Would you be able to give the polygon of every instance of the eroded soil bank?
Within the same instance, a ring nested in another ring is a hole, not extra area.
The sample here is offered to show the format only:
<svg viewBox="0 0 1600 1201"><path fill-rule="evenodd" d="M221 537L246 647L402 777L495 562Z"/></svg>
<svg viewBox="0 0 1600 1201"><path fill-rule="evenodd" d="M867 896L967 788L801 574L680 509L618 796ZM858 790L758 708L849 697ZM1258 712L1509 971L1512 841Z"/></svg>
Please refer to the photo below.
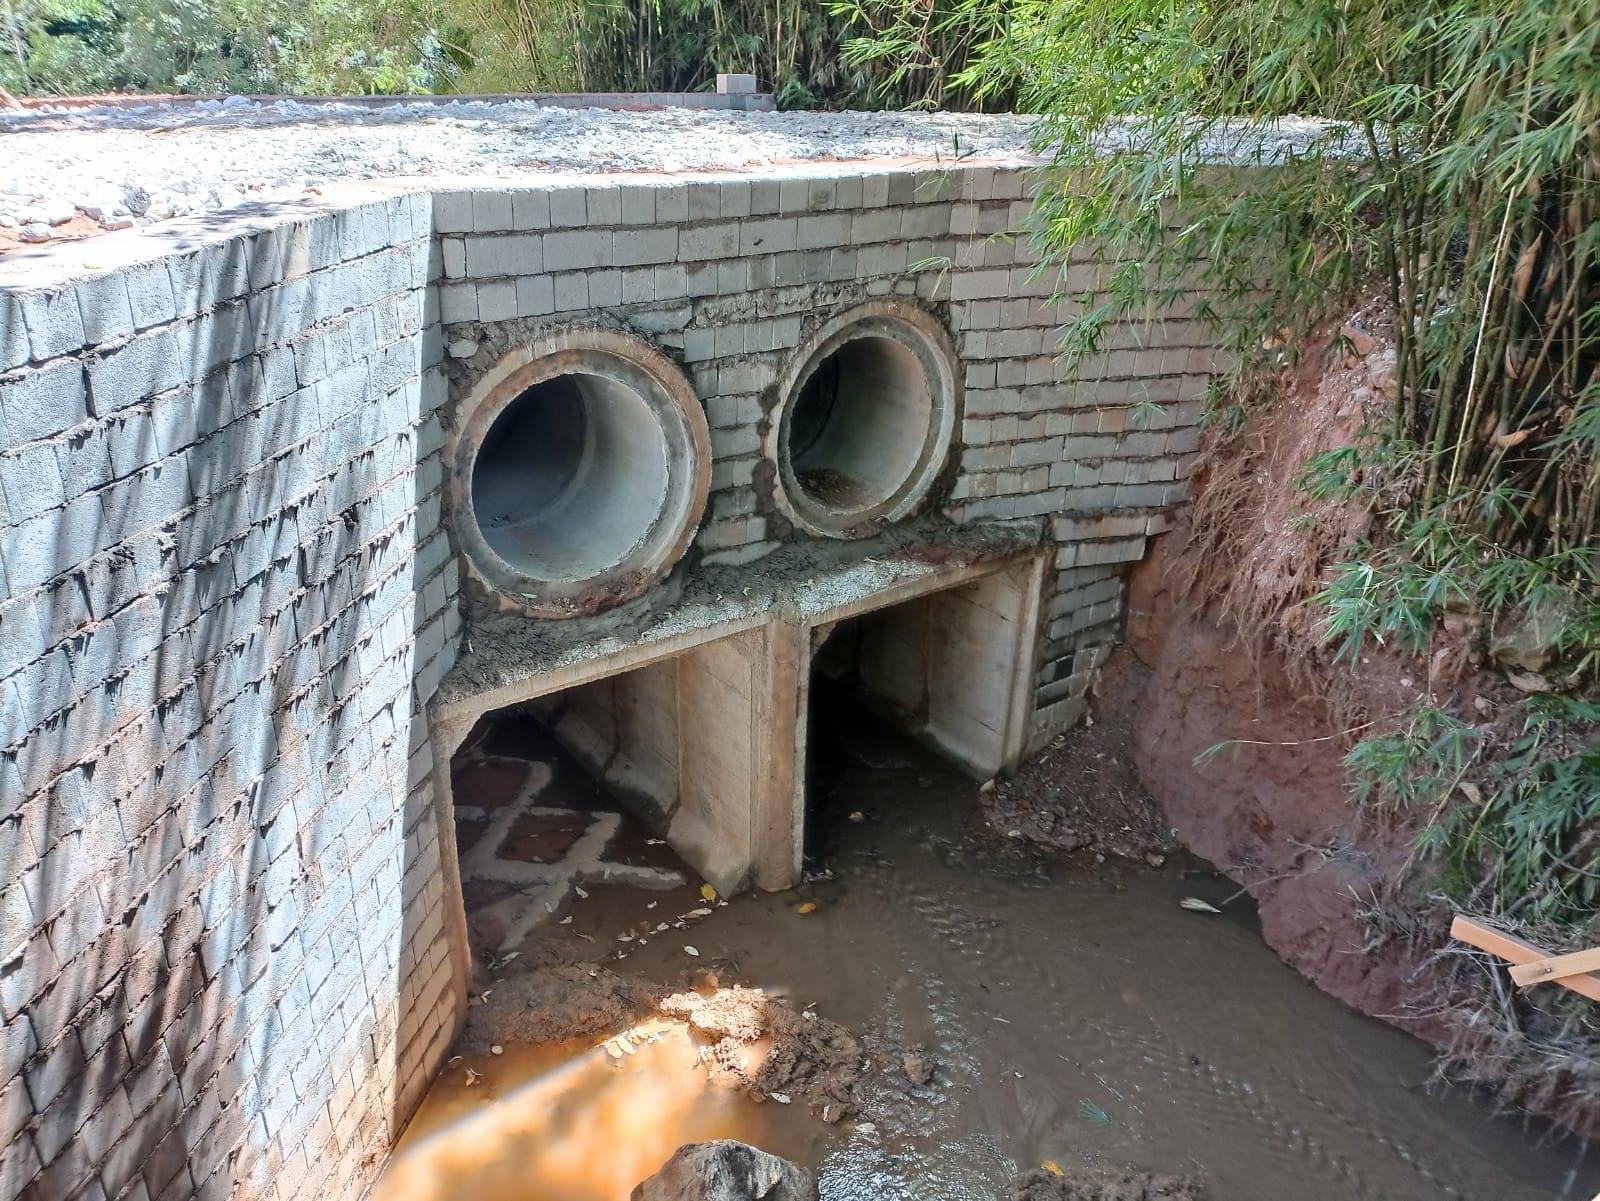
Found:
<svg viewBox="0 0 1600 1201"><path fill-rule="evenodd" d="M1174 853L1159 868L1086 849L1068 857L986 824L980 787L862 713L829 704L815 712L811 855L818 878L796 892L707 904L695 881L673 892L593 885L570 903L571 922L536 929L516 960L488 970L463 1057L446 1070L377 1195L380 1201L617 1201L685 1141L736 1136L814 1169L829 1201L988 1201L1009 1196L1111 1198L1131 1168L1193 1179L1197 1190L1142 1195L1207 1195L1215 1201L1546 1201L1594 1196L1600 1173L1571 1143L1547 1144L1459 1092L1431 1093L1429 1055L1421 1043L1355 1013L1308 985L1274 956L1244 901L1211 916L1180 907L1192 895L1220 906L1237 888L1198 861ZM846 1058L806 1045L769 1077L770 1033L734 1030L748 1008L686 1024L661 997L740 985L763 989L796 1029L811 1026L852 1049ZM544 1011L554 996L556 1009L582 1015L581 1031L517 1020ZM519 1033L582 1033L567 1042L534 1046L490 1041Z"/></svg>

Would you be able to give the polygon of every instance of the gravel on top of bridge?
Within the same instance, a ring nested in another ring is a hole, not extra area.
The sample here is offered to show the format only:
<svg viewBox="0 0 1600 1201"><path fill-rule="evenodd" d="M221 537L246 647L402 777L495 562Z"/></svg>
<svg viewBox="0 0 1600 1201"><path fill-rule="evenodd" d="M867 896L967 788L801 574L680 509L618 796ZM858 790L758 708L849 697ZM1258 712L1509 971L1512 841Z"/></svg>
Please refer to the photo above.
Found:
<svg viewBox="0 0 1600 1201"><path fill-rule="evenodd" d="M538 173L681 172L755 168L812 161L1028 157L1040 124L1027 116L942 113L721 111L673 107L645 109L551 107L537 102L490 98L389 103L375 106L352 102L236 98L95 107L38 108L0 116L0 244L38 242L232 208L244 202L294 200L329 182L420 176L527 176ZM1219 149L1220 157L1255 161L1302 148L1328 129L1313 121L1289 120L1266 126L1245 126ZM1101 139L1108 152L1130 144L1136 128L1124 124L1107 130Z"/></svg>
<svg viewBox="0 0 1600 1201"><path fill-rule="evenodd" d="M78 212L111 227L226 209L244 201L296 199L313 187L334 181L429 175L522 176L537 172L702 171L820 160L1028 155L1032 121L1024 117L946 114L726 112L675 108L637 110L562 108L505 100L407 103L381 106L236 98L225 100L0 114L0 227L60 226Z"/></svg>

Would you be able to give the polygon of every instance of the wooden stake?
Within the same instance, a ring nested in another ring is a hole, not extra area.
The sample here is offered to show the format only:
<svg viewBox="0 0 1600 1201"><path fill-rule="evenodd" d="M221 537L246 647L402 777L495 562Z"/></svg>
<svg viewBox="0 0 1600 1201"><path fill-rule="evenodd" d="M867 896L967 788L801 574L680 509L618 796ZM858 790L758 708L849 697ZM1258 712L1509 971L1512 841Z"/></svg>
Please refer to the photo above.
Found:
<svg viewBox="0 0 1600 1201"><path fill-rule="evenodd" d="M1510 973L1514 982L1523 987L1546 981L1558 981L1564 978L1600 970L1600 946L1512 967Z"/></svg>
<svg viewBox="0 0 1600 1201"><path fill-rule="evenodd" d="M1545 966L1565 959L1594 954L1589 951L1576 953L1572 956L1551 956L1548 951L1468 917L1457 915L1450 930L1453 937L1509 961L1514 966ZM1600 976L1591 971L1580 969L1581 974L1556 975L1566 969L1558 966L1549 975L1540 978L1558 984L1593 1000L1600 1001Z"/></svg>

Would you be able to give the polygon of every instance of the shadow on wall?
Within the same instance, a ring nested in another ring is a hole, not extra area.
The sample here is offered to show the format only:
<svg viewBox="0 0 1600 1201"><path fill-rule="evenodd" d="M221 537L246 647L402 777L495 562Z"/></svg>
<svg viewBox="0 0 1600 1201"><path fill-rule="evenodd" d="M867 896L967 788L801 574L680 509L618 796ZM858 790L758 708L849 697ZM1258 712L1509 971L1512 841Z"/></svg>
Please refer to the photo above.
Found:
<svg viewBox="0 0 1600 1201"><path fill-rule="evenodd" d="M20 299L37 365L0 378L7 450L0 550L5 566L0 851L12 887L0 895L0 1198L243 1196L335 1193L387 1149L401 1102L401 992L436 988L443 955L424 946L441 920L441 899L420 886L437 865L418 686L431 689L447 666L446 614L455 585L438 520L438 425L423 397L421 329L428 200L406 197L253 234ZM40 347L65 325L67 352Z"/></svg>

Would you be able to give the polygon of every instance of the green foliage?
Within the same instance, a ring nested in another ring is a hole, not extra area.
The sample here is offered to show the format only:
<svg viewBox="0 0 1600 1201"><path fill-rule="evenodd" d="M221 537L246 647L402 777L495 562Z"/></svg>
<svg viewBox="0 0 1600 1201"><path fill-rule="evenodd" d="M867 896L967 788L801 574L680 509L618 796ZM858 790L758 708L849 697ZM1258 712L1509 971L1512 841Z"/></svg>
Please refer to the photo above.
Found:
<svg viewBox="0 0 1600 1201"><path fill-rule="evenodd" d="M872 20L897 4L818 3L813 0L609 0L580 4L578 56L584 87L593 90L650 91L692 91L711 88L718 72L754 73L761 88L773 91L779 107L902 107L940 101L948 75L966 68L971 39L938 42L939 61L933 69L912 71L893 59L850 52L850 38L870 30ZM952 95L948 103L957 104L964 97Z"/></svg>
<svg viewBox="0 0 1600 1201"><path fill-rule="evenodd" d="M1396 356L1391 404L1369 436L1312 460L1300 480L1311 498L1363 506L1374 515L1370 536L1344 549L1314 601L1339 660L1353 662L1376 642L1408 652L1430 650L1443 625L1482 649L1505 624L1531 629L1557 661L1545 671L1556 687L1583 696L1600 672L1600 0L1001 0L859 0L883 32L849 48L862 61L887 54L915 72L931 59L917 47L919 28L976 47L953 84L975 98L1014 91L1020 106L1044 114L1039 141L1054 167L1035 211L1038 249L1057 267L1082 243L1129 265L1068 300L1062 353L1093 372L1105 329L1125 320L1189 314L1209 323L1238 366L1212 411L1213 438L1225 439L1274 398L1276 382L1300 339L1375 285L1389 302ZM1504 904L1570 916L1595 899L1594 829L1600 786L1592 705L1570 697L1530 702L1520 734L1504 746L1433 701L1352 751L1350 765L1368 795L1429 812L1421 845L1461 890L1484 880ZM1260 133L1277 127L1303 135L1292 149L1276 149ZM1481 804L1456 807L1464 786L1480 790ZM1588 741L1574 748L1561 732L1578 728Z"/></svg>
<svg viewBox="0 0 1600 1201"><path fill-rule="evenodd" d="M1438 865L1441 886L1460 902L1477 905L1495 897L1494 909L1519 920L1581 925L1593 921L1600 896L1600 840L1592 836L1600 824L1600 705L1568 697L1549 696L1532 699L1523 707L1521 724L1504 738L1427 703L1411 711L1393 732L1359 742L1345 759L1359 798L1422 817L1417 850Z"/></svg>
<svg viewBox="0 0 1600 1201"><path fill-rule="evenodd" d="M433 24L432 0L381 3L369 0L8 0L0 13L0 84L23 94L67 94L103 91L350 94L429 90L446 80L450 66Z"/></svg>
<svg viewBox="0 0 1600 1201"><path fill-rule="evenodd" d="M718 72L753 72L784 108L975 104L971 91L946 87L947 78L967 67L972 39L925 37L922 51L938 59L914 73L846 53L846 43L887 5L831 5L799 0L355 0L3 0L0 10L0 83L22 94L61 94L111 90L328 94L399 92L630 91L694 91L712 88ZM1004 105L1010 94L990 90L986 103Z"/></svg>

